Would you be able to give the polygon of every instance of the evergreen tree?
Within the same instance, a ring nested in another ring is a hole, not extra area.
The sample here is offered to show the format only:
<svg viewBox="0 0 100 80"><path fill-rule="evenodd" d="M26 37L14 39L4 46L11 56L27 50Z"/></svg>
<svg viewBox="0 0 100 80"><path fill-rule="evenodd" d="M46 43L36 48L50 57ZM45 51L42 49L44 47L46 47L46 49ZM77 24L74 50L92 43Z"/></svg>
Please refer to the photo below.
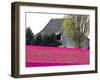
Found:
<svg viewBox="0 0 100 80"><path fill-rule="evenodd" d="M48 34L44 34L43 37L43 46L49 46L51 41L49 39L49 35Z"/></svg>
<svg viewBox="0 0 100 80"><path fill-rule="evenodd" d="M57 47L61 44L57 38L57 35L54 33L53 32L50 36L51 44L51 46Z"/></svg>
<svg viewBox="0 0 100 80"><path fill-rule="evenodd" d="M34 43L34 35L31 29L29 27L27 28L26 29L26 45L33 45Z"/></svg>
<svg viewBox="0 0 100 80"><path fill-rule="evenodd" d="M35 45L42 45L42 35L40 34L36 36L35 41Z"/></svg>
<svg viewBox="0 0 100 80"><path fill-rule="evenodd" d="M60 45L60 43L57 39L57 35L56 37L55 33L50 33L52 34L45 34L43 38L43 45L45 46L49 46L56 47Z"/></svg>

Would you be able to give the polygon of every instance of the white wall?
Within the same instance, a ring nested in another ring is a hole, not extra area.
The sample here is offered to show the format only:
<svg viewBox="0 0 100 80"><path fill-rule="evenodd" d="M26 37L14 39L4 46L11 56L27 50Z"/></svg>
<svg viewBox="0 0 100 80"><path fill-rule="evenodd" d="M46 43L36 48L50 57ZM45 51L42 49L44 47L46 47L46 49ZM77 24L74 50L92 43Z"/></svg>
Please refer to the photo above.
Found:
<svg viewBox="0 0 100 80"><path fill-rule="evenodd" d="M100 14L100 0L1 0L0 5L0 80L16 80L16 79L10 77L10 73L11 61L10 63L11 59L11 47L10 49L11 45L11 2L16 1L25 1L34 2L49 3L64 4L85 5L94 6L98 6L99 8L98 14ZM34 80L32 79L37 80L86 80L84 79L89 80L100 80L100 70L99 68L99 73L97 74L89 74L73 75L57 76L45 77L33 78L29 78L23 79L25 78L19 79L18 80ZM100 35L100 31L99 33L100 27L98 27L98 30L99 34L97 35ZM98 16L99 21L97 22L100 22L100 16ZM97 61L100 61L100 57L99 59L100 53L98 56L99 60ZM100 37L99 36L98 41L100 41ZM99 66L100 68L100 62L98 62ZM100 26L100 23L97 25ZM100 42L97 43L100 44ZM98 46L99 48L100 46L100 45ZM100 49L99 51L98 54L100 51Z"/></svg>

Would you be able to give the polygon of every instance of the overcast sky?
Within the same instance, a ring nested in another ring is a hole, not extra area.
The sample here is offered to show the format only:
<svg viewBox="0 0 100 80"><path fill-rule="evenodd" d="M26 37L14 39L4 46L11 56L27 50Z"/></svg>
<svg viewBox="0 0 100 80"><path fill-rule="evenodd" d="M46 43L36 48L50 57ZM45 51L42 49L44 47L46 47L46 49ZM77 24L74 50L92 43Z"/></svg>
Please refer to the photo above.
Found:
<svg viewBox="0 0 100 80"><path fill-rule="evenodd" d="M64 16L65 15L57 14L50 14L36 13L26 13L26 27L30 27L34 34L36 34L42 30L52 18L63 18Z"/></svg>

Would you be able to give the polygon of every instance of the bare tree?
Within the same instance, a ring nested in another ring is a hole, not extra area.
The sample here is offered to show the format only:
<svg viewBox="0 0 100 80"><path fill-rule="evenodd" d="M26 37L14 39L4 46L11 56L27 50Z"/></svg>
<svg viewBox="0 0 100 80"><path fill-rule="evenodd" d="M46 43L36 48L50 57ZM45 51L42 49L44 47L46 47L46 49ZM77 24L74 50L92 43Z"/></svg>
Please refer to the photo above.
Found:
<svg viewBox="0 0 100 80"><path fill-rule="evenodd" d="M62 29L65 35L65 36L70 35L71 35L73 40L75 44L75 47L81 48L81 45L84 40L86 40L86 39L89 34L89 16L85 15L69 15L65 17L64 16L63 25Z"/></svg>

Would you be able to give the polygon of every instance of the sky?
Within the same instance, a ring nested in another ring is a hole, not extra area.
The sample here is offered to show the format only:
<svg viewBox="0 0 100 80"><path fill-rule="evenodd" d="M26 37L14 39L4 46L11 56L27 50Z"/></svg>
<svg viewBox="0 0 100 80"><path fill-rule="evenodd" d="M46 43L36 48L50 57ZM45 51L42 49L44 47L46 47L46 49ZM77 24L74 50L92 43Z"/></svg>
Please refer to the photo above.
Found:
<svg viewBox="0 0 100 80"><path fill-rule="evenodd" d="M40 32L47 24L52 18L62 18L65 16L62 14L51 14L37 13L26 13L26 27L30 27L32 31L34 34L34 35Z"/></svg>

